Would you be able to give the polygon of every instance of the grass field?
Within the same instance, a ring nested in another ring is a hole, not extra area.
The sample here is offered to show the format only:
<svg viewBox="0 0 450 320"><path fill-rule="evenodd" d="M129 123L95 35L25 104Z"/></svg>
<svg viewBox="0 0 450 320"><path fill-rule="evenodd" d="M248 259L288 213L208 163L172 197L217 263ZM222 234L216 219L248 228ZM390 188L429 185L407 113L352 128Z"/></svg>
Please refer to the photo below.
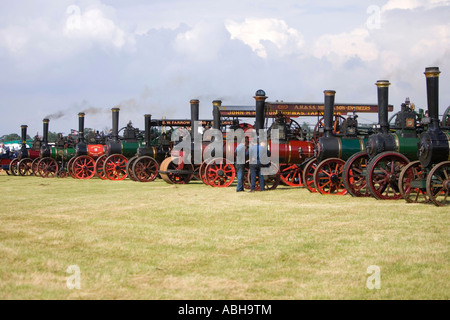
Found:
<svg viewBox="0 0 450 320"><path fill-rule="evenodd" d="M236 193L234 186L226 189L212 188L196 182L186 185L169 185L160 180L150 183L123 181L48 179L33 177L14 177L1 174L0 179L0 193L2 201L0 212L0 299L244 299L296 300L304 299L450 299L450 208L404 202L311 194L307 190L282 187L270 192Z"/></svg>

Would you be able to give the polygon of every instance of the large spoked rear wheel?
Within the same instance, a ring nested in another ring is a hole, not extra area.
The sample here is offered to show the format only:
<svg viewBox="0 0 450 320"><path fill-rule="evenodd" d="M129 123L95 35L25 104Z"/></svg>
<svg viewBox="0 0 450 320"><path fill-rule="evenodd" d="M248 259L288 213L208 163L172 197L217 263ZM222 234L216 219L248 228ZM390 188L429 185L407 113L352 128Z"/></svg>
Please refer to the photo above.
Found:
<svg viewBox="0 0 450 320"><path fill-rule="evenodd" d="M16 158L11 161L9 166L9 170L12 174L12 175L16 176L19 175L18 167L19 159Z"/></svg>
<svg viewBox="0 0 450 320"><path fill-rule="evenodd" d="M369 163L366 179L369 190L373 197L380 200L397 200L402 198L399 188L399 175L404 166L408 164L409 160L402 154L394 152L383 152L374 157Z"/></svg>
<svg viewBox="0 0 450 320"><path fill-rule="evenodd" d="M311 159L305 166L303 172L303 182L308 191L314 193L318 192L314 182L314 173L317 166L317 160L315 159Z"/></svg>
<svg viewBox="0 0 450 320"><path fill-rule="evenodd" d="M95 163L95 172L96 176L103 180L108 180L108 179L103 168L103 166L107 157L107 155L103 155L98 158L97 159Z"/></svg>
<svg viewBox="0 0 450 320"><path fill-rule="evenodd" d="M21 176L29 176L33 174L31 166L32 162L32 159L28 158L23 158L25 159L20 160L17 166L18 166L18 174Z"/></svg>
<svg viewBox="0 0 450 320"><path fill-rule="evenodd" d="M157 161L153 158L149 156L143 156L136 159L133 164L132 170L133 174L138 181L143 182L150 182L155 180L158 175L159 170L159 166Z"/></svg>
<svg viewBox="0 0 450 320"><path fill-rule="evenodd" d="M231 185L235 179L236 173L234 165L225 158L216 158L211 160L205 169L205 176L209 185L215 187L227 187Z"/></svg>
<svg viewBox="0 0 450 320"><path fill-rule="evenodd" d="M409 203L429 203L429 197L427 196L426 185L426 180L427 172L422 166L419 160L408 163L400 172L399 179L399 190L403 198Z"/></svg>
<svg viewBox="0 0 450 320"><path fill-rule="evenodd" d="M450 161L445 161L435 165L428 175L426 185L428 195L431 201L437 206L445 206L450 200L449 196L450 188Z"/></svg>
<svg viewBox="0 0 450 320"><path fill-rule="evenodd" d="M69 162L68 167L69 174L76 177L78 179L91 179L95 174L95 161L89 156L83 155L85 156L81 156L77 157L72 163L72 158Z"/></svg>
<svg viewBox="0 0 450 320"><path fill-rule="evenodd" d="M343 179L344 185L348 192L350 194L355 197L370 197L371 195L367 187L366 178L366 174L369 158L368 153L363 151L355 154L351 156L346 162L344 166Z"/></svg>
<svg viewBox="0 0 450 320"><path fill-rule="evenodd" d="M318 192L322 194L335 195L345 195L347 192L343 182L343 168L345 164L344 160L337 158L331 158L325 160L318 164L316 169L314 173L314 183L316 187Z"/></svg>
<svg viewBox="0 0 450 320"><path fill-rule="evenodd" d="M117 181L124 180L127 176L126 166L128 161L128 160L125 156L118 154L117 154L107 157L104 163L103 168L106 177L111 180Z"/></svg>
<svg viewBox="0 0 450 320"><path fill-rule="evenodd" d="M303 187L304 185L302 177L303 175L303 171L302 167L298 164L283 164L281 165L280 166L280 178L283 183L289 186L296 187Z"/></svg>
<svg viewBox="0 0 450 320"><path fill-rule="evenodd" d="M59 167L57 162L55 159L47 157L40 160L38 164L38 171L40 176L44 178L52 178L56 176L58 172Z"/></svg>

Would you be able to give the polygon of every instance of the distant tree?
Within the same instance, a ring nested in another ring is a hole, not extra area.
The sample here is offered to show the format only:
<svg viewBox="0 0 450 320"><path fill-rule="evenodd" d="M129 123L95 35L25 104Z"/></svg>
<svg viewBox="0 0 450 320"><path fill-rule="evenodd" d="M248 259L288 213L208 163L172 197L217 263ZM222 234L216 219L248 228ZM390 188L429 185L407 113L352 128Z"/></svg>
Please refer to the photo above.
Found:
<svg viewBox="0 0 450 320"><path fill-rule="evenodd" d="M2 142L6 142L18 140L21 140L21 136L15 133L11 133L13 134L2 135L4 136L0 137L0 141Z"/></svg>

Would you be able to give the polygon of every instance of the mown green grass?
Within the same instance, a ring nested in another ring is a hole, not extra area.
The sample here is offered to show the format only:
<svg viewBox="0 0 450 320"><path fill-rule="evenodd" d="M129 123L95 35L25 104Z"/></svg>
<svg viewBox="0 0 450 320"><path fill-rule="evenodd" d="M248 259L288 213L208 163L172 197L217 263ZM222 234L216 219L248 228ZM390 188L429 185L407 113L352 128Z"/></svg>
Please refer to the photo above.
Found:
<svg viewBox="0 0 450 320"><path fill-rule="evenodd" d="M160 180L150 183L139 183L127 180L123 181L52 179L0 175L0 194L3 202L0 211L0 299L290 299L450 299L450 256L449 251L450 229L450 208L404 202L311 194L305 189L282 187L270 192L258 193L236 193L235 188L215 189L196 182L186 185L169 185ZM65 270L73 264L80 268L81 289L68 289L66 280L72 275ZM370 290L366 285L369 266L379 266L381 288Z"/></svg>

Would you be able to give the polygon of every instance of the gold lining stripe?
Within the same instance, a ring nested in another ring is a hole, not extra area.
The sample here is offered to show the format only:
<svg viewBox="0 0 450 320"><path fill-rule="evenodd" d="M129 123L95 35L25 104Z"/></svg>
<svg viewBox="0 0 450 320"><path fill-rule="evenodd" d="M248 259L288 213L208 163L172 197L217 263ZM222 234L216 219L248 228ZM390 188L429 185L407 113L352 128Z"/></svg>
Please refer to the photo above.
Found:
<svg viewBox="0 0 450 320"><path fill-rule="evenodd" d="M342 142L340 138L338 138L339 150L339 159L342 159Z"/></svg>
<svg viewBox="0 0 450 320"><path fill-rule="evenodd" d="M289 154L287 163L290 163L291 157L291 144L290 143L288 144L289 148Z"/></svg>
<svg viewBox="0 0 450 320"><path fill-rule="evenodd" d="M365 151L365 148L364 139L362 138L359 139L360 145L360 149L361 151Z"/></svg>
<svg viewBox="0 0 450 320"><path fill-rule="evenodd" d="M394 138L396 147L396 150L394 151L399 152L400 147L398 135L394 134Z"/></svg>

